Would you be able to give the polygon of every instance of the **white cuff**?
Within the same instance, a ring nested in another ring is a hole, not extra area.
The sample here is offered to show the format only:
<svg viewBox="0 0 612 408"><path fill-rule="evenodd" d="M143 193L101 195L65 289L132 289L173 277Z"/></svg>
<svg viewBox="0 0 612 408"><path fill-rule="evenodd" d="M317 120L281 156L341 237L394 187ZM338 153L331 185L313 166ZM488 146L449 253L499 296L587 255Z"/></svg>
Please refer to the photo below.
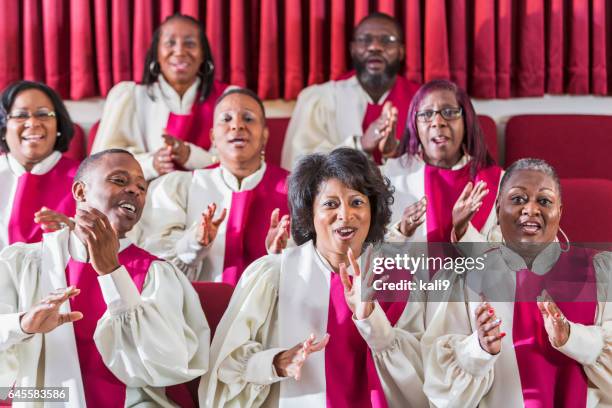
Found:
<svg viewBox="0 0 612 408"><path fill-rule="evenodd" d="M485 237L475 228L471 222L470 222L464 234L457 242L486 242L486 237ZM453 228L453 236L455 232Z"/></svg>
<svg viewBox="0 0 612 408"><path fill-rule="evenodd" d="M213 164L212 159L212 154L200 147L191 143L188 143L190 150L190 154L187 160L184 165L185 169L192 170L201 169Z"/></svg>
<svg viewBox="0 0 612 408"><path fill-rule="evenodd" d="M493 367L500 353L493 355L483 350L479 343L477 331L472 333L472 334L456 344L454 348L454 353L459 366L465 371L471 375L477 377L481 377L487 374Z"/></svg>
<svg viewBox="0 0 612 408"><path fill-rule="evenodd" d="M381 307L376 301L374 309L370 315L366 319L360 320L355 319L353 314L353 320L361 335L367 343L370 348L375 352L383 351L391 345L395 338L393 328Z"/></svg>
<svg viewBox="0 0 612 408"><path fill-rule="evenodd" d="M252 355L247 362L245 377L246 381L254 384L263 385L269 385L282 380L287 377L279 377L276 372L273 365L274 357L278 354L287 350L283 348L273 348L258 352Z"/></svg>
<svg viewBox="0 0 612 408"><path fill-rule="evenodd" d="M201 245L195 238L196 233L198 226L198 221L196 221L190 228L186 230L180 239L176 242L175 251L176 249L177 258L186 265L192 266L207 256L212 246L212 242L206 247Z"/></svg>
<svg viewBox="0 0 612 408"><path fill-rule="evenodd" d="M396 243L403 243L409 241L409 237L407 237L400 232L399 227L401 220L393 224L387 228L387 232L385 238L385 242Z"/></svg>
<svg viewBox="0 0 612 408"><path fill-rule="evenodd" d="M98 276L98 280L102 293L104 299L108 307L108 310L111 315L117 315L123 313L139 304L141 300L140 294L136 286L128 272L124 266L120 266L117 270L109 274Z"/></svg>
<svg viewBox="0 0 612 408"><path fill-rule="evenodd" d="M20 318L25 312L20 313L0 314L0 351L5 350L16 344L20 343L32 337L34 334L25 333L22 329L20 323Z"/></svg>
<svg viewBox="0 0 612 408"><path fill-rule="evenodd" d="M604 336L603 329L599 326L587 326L580 324L570 322L570 334L568 340L563 346L555 348L567 356L584 365L590 365L594 364L602 352L604 347Z"/></svg>

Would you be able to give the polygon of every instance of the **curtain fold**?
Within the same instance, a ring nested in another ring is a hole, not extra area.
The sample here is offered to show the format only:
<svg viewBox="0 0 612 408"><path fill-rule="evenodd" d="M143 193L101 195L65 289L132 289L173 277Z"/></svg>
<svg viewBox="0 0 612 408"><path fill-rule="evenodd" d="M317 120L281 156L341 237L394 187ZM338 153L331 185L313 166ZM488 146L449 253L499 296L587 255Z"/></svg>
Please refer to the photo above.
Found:
<svg viewBox="0 0 612 408"><path fill-rule="evenodd" d="M439 78L449 78L477 98L503 98L564 93L606 95L612 93L612 2L604 0L228 0L16 0L4 2L0 10L0 88L18 79L45 81L65 98L78 99L107 94L114 84L125 80L141 81L146 53L154 31L168 16L178 12L190 15L202 21L211 46L218 80L255 89L262 98L294 99L305 86L338 78L351 68L350 43L354 26L367 14L378 11L393 15L404 28L406 58L402 73L410 80L421 82Z"/></svg>

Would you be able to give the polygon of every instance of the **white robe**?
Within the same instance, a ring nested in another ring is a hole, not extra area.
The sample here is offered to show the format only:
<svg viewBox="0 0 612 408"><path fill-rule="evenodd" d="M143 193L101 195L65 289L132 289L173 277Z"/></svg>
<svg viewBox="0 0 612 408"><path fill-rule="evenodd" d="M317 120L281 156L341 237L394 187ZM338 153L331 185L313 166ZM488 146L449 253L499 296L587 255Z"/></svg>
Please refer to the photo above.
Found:
<svg viewBox="0 0 612 408"><path fill-rule="evenodd" d="M355 74L348 79L323 83L310 86L302 90L299 95L289 123L284 142L281 163L283 168L291 170L295 164L302 155L313 153L328 153L338 147L349 147L362 150L360 138L363 134L362 124L368 104L375 104L360 84ZM376 104L383 105L390 91L386 91Z"/></svg>
<svg viewBox="0 0 612 408"><path fill-rule="evenodd" d="M241 184L231 172L221 166L210 169L203 169L192 172L173 172L157 179L150 185L142 218L138 225L140 236L137 240L141 246L154 255L170 261L180 268L191 281L222 281L226 239L227 219L230 213L233 192L251 190L260 183L266 170L266 164L262 162L262 166L251 175L243 179ZM220 224L215 241L205 248L196 241L196 232L201 220L201 213L212 203L217 204L217 211L213 218L218 218L223 208L227 209L226 219Z"/></svg>
<svg viewBox="0 0 612 408"><path fill-rule="evenodd" d="M207 407L262 407L322 408L326 407L325 392L325 350L310 355L302 369L302 377L299 382L291 378L278 378L272 363L275 355L292 347L314 333L320 338L326 332L327 323L331 267L317 251L310 240L303 245L285 250L281 255L269 255L256 261L245 270L235 290L227 310L217 329L211 348L211 371L201 380L199 392L200 403ZM422 389L422 370L419 341L423 330L422 313L418 303L409 303L396 325L392 327L381 307L377 304L372 314L365 320L353 320L358 330L370 348L383 389L390 407L419 406L427 405Z"/></svg>
<svg viewBox="0 0 612 408"><path fill-rule="evenodd" d="M164 146L163 131L167 124L170 112L182 115L189 114L198 92L200 81L199 79L191 85L182 97L160 75L158 81L149 87L151 93L156 100L152 100L145 85L139 85L133 82L121 82L113 87L107 97L95 140L92 149L92 154L110 148L124 148L133 153L140 164L147 180L153 179L159 176L153 165L153 156L158 149ZM191 170L205 167L212 164L212 154L197 145L189 143L190 149L190 155L184 167Z"/></svg>
<svg viewBox="0 0 612 408"><path fill-rule="evenodd" d="M0 157L0 251L9 245L9 236L8 229L19 177L26 173L26 169L9 153ZM31 170L31 174L41 175L51 171L61 158L62 156L60 152L54 151L47 157L38 163L35 164Z"/></svg>
<svg viewBox="0 0 612 408"><path fill-rule="evenodd" d="M198 296L187 279L169 263L155 260L150 267L140 294L124 266L109 274L97 278L108 309L98 322L94 337L97 348L109 370L126 385L126 405L149 402L158 406L174 406L166 398L163 387L188 381L203 374L208 368L210 331L200 305ZM87 256L86 248L67 228L54 233L46 234L42 243L13 245L0 252L0 386L7 387L16 382L17 387L70 387L70 401L61 405L67 407L85 407L85 399L72 322L62 325L47 334L27 335L21 329L19 317L55 289L67 286L65 269L71 257L84 262ZM121 239L120 251L131 245L129 240ZM70 311L70 301L60 306L63 313ZM34 406L27 403L14 406Z"/></svg>
<svg viewBox="0 0 612 408"><path fill-rule="evenodd" d="M490 302L501 322L501 329L508 334L502 340L501 352L496 355L489 354L480 347L474 319L474 312L480 301L462 302L455 298L452 302L442 303L433 316L426 324L427 328L421 342L425 372L425 391L435 407L492 407L496 408L524 406L520 376L512 338L513 328L514 302ZM556 349L582 364L588 380L587 407L612 407L612 302L604 302L603 299L610 299L609 287L602 285L598 288L598 303L593 327L570 322L570 336L566 344ZM527 267L521 257L504 247L489 255L487 272L495 269L496 277L503 275L506 291L513 299L516 271ZM464 276L442 270L435 279L452 279L454 294L466 294L471 299L479 299L478 290L474 283L466 285ZM537 273L545 273L554 265L560 254L559 245L551 245L535 259L531 270ZM612 253L606 252L594 256L594 265L598 282L609 282L612 269Z"/></svg>

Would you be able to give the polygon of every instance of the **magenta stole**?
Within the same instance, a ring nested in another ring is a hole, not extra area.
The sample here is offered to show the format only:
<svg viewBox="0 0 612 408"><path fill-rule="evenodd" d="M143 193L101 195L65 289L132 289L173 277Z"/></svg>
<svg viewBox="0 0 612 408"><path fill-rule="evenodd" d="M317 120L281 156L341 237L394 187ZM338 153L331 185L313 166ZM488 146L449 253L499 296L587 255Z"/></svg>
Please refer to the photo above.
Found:
<svg viewBox="0 0 612 408"><path fill-rule="evenodd" d="M170 111L166 128L167 133L179 139L194 144L204 149L209 150L211 146L210 133L214 120L213 115L216 100L223 94L228 85L217 81L213 81L211 92L207 98L202 102L198 102L199 96L196 96L196 101L193 103L190 114L184 115L175 114Z"/></svg>
<svg viewBox="0 0 612 408"><path fill-rule="evenodd" d="M34 243L42 240L42 228L34 220L34 214L44 206L50 209L64 214L70 217L74 216L76 209L71 190L73 180L79 165L77 161L62 157L54 167L47 173L38 175L27 172L19 177L8 226L9 245L16 242Z"/></svg>
<svg viewBox="0 0 612 408"><path fill-rule="evenodd" d="M569 321L585 325L593 325L597 303L596 275L594 270L591 251L573 248L570 252L562 254L554 267L546 275L538 275L527 269L517 271L517 290L513 321L513 340L520 376L525 408L586 407L587 395L587 378L581 364L556 350L550 344L541 314L535 301L525 301L529 299L537 299L544 286L554 299L576 299L572 302L555 302ZM554 285L550 280L551 276L556 280Z"/></svg>
<svg viewBox="0 0 612 408"><path fill-rule="evenodd" d="M327 407L332 408L356 407L361 408L386 408L387 404L383 389L379 379L371 352L352 320L352 313L345 301L344 290L339 274L333 272L331 275L327 330L330 335L330 339L325 351L325 366ZM406 302L394 302L380 303L392 326L395 325L406 306Z"/></svg>
<svg viewBox="0 0 612 408"><path fill-rule="evenodd" d="M288 204L286 180L289 173L285 170L267 163L266 170L262 179L254 189L237 192L233 192L230 211L228 216L225 242L224 264L222 277L223 282L236 285L244 269L253 261L267 254L265 241L269 227L271 213L276 208L280 208L280 215L288 214Z"/></svg>
<svg viewBox="0 0 612 408"><path fill-rule="evenodd" d="M111 373L104 363L98 351L93 338L97 323L107 309L98 281L98 275L90 264L76 261L72 258L68 264L66 271L67 284L75 286L81 290L81 294L70 300L71 311L82 311L84 318L73 323L79 360L85 393L86 402L88 407L117 407L125 405L125 385ZM132 278L139 292L141 292L149 267L157 258L132 244L119 253L119 263L125 267Z"/></svg>

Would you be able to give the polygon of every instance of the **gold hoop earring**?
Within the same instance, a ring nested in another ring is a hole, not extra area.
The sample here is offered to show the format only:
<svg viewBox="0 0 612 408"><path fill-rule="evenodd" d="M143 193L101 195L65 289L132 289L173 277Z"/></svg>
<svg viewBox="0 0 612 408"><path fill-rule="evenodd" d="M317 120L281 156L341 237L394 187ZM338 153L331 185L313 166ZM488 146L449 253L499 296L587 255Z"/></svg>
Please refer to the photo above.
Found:
<svg viewBox="0 0 612 408"><path fill-rule="evenodd" d="M568 252L570 249L571 245L569 239L567 235L562 229L563 228L559 227L559 231L562 235L565 240L567 245L565 249L562 248L562 243L563 242L559 241L559 245L561 252Z"/></svg>

